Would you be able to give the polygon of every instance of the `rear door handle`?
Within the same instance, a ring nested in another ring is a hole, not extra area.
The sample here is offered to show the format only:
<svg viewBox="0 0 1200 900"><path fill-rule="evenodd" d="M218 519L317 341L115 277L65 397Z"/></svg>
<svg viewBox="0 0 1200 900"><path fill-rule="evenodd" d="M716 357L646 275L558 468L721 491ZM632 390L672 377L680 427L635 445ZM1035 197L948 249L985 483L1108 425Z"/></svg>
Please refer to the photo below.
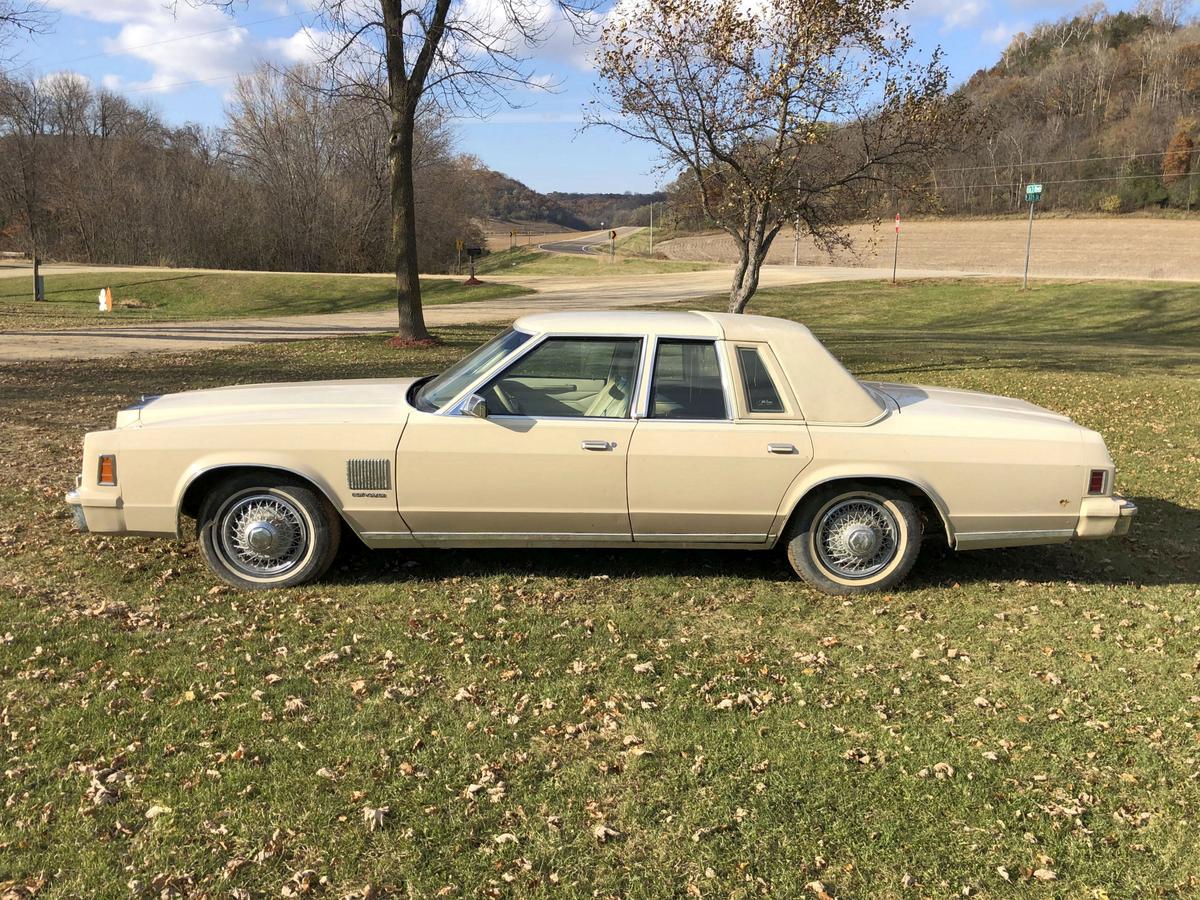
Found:
<svg viewBox="0 0 1200 900"><path fill-rule="evenodd" d="M797 449L793 444L787 443L768 443L767 448L768 452L773 454L788 455L793 455L797 453Z"/></svg>
<svg viewBox="0 0 1200 900"><path fill-rule="evenodd" d="M585 440L581 442L581 449L592 451L610 451L617 445L608 441L602 440Z"/></svg>

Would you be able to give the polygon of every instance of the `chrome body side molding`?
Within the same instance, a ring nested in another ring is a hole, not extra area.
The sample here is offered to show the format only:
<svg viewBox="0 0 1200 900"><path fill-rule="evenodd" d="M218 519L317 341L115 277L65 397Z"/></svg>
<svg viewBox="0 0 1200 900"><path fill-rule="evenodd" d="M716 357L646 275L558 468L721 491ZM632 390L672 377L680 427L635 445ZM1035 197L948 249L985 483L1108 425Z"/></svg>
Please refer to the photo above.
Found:
<svg viewBox="0 0 1200 900"><path fill-rule="evenodd" d="M985 532L962 532L955 534L955 550L985 549L1045 544L1064 543L1074 537L1074 529Z"/></svg>

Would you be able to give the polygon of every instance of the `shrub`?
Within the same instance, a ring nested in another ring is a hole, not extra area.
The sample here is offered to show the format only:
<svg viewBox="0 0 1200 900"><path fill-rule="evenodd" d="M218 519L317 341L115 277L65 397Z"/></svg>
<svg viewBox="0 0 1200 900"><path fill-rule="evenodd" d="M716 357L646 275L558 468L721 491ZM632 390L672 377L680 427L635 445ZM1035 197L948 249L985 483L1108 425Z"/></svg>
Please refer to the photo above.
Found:
<svg viewBox="0 0 1200 900"><path fill-rule="evenodd" d="M1122 200L1120 196L1116 194L1110 194L1101 197L1098 202L1098 207L1100 211L1107 213L1118 213L1122 211Z"/></svg>

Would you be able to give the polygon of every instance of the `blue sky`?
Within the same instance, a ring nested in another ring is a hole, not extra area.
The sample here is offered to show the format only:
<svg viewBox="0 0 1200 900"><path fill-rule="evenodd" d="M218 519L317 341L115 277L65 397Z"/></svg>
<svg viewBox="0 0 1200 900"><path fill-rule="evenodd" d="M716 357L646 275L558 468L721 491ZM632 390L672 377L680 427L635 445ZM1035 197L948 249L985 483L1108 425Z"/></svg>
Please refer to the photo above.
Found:
<svg viewBox="0 0 1200 900"><path fill-rule="evenodd" d="M235 5L231 15L180 0L173 11L167 0L46 0L58 17L50 33L29 39L16 47L22 67L36 74L70 70L150 104L170 123L196 122L219 124L234 75L249 70L259 58L281 62L305 60L312 52L307 26L316 24L305 0L257 0ZM592 94L594 81L587 47L579 46L568 29L560 28L537 52L532 69L558 84L557 91L517 90L512 97L520 108L498 112L484 120L464 119L456 124L461 149L538 190L611 191L648 191L660 184L651 150L599 129L580 131L583 105ZM956 83L994 62L1013 34L1043 20L1056 18L1080 8L1081 2L1048 3L1035 0L915 0L906 16L921 51L943 46ZM1134 4L1113 4L1114 10Z"/></svg>

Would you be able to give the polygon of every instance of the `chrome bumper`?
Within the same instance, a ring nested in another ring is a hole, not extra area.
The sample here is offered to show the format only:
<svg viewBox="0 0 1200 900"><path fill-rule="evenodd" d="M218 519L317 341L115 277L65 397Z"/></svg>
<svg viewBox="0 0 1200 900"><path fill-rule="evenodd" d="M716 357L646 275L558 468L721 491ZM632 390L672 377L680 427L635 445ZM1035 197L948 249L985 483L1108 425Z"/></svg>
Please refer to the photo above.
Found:
<svg viewBox="0 0 1200 900"><path fill-rule="evenodd" d="M1082 539L1100 539L1128 534L1137 511L1136 505L1131 501L1119 495L1108 497L1085 498L1081 506L1080 515L1075 531L1075 537Z"/></svg>
<svg viewBox="0 0 1200 900"><path fill-rule="evenodd" d="M73 516L76 529L83 532L88 532L88 528L80 496L78 490L72 490L66 494L65 501L70 508Z"/></svg>

